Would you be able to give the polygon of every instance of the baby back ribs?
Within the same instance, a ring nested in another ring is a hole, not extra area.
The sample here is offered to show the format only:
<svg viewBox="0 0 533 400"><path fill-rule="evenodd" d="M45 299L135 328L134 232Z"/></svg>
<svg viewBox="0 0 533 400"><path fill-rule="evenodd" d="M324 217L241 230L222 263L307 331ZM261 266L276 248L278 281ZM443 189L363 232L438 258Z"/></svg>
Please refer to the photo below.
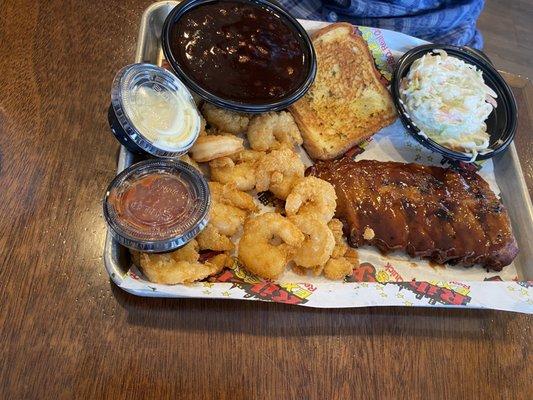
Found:
<svg viewBox="0 0 533 400"><path fill-rule="evenodd" d="M374 245L385 253L395 250L404 250L412 257L423 257L439 263L448 263L468 266L479 264L489 269L499 271L516 257L518 250L506 210L484 180L474 172L459 172L439 167L370 160L355 161L348 157L337 160L320 162L309 169L308 173L330 182L335 188L337 196L337 217L345 222L346 234L351 245L356 247L366 244Z"/></svg>

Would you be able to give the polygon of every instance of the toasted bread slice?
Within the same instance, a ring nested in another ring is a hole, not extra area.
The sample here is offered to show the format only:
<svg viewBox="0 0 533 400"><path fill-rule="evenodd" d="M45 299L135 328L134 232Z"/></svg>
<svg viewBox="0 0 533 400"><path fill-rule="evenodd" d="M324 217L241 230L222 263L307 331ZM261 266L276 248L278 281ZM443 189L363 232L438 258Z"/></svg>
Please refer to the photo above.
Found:
<svg viewBox="0 0 533 400"><path fill-rule="evenodd" d="M317 75L315 81L305 96L292 105L290 109L302 133L305 148L310 156L315 159L332 159L342 154L352 147L368 138L382 128L392 123L397 116L392 99L387 89L380 81L380 77L366 43L355 31L355 27L347 23L335 23L316 32L312 38L317 57Z"/></svg>

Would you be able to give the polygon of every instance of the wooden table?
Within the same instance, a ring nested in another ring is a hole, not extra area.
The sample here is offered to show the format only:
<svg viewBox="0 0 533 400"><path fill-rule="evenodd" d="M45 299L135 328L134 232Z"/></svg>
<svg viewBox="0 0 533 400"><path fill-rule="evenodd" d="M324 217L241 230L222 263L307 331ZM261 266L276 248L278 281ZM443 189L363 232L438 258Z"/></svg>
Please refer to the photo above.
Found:
<svg viewBox="0 0 533 400"><path fill-rule="evenodd" d="M139 19L148 2L56 2L3 2L0 8L0 357L0 399L69 398L136 398L157 397L191 399L316 398L445 398L524 399L532 395L532 316L490 311L388 308L335 310L318 310L255 302L144 299L128 295L109 282L101 259L106 228L101 215L101 199L106 186L114 175L118 145L109 133L106 118L110 85L116 70L133 60ZM521 112L517 144L531 193L533 189L533 91L529 81L506 74L515 91Z"/></svg>

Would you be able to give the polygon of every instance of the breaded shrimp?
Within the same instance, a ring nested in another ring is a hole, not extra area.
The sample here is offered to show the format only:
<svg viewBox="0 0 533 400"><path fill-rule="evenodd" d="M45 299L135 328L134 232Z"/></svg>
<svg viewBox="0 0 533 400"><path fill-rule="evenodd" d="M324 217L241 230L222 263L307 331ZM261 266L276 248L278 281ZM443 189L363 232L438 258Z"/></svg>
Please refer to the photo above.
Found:
<svg viewBox="0 0 533 400"><path fill-rule="evenodd" d="M297 181L304 176L305 167L298 154L289 148L284 147L277 150L274 150L268 153L259 160L257 168L257 175L256 190L261 191L270 190L276 197L284 200L291 191Z"/></svg>
<svg viewBox="0 0 533 400"><path fill-rule="evenodd" d="M352 273L354 267L353 263L344 257L338 258L330 258L324 266L323 273L325 277L331 280L339 280L344 279L344 277Z"/></svg>
<svg viewBox="0 0 533 400"><path fill-rule="evenodd" d="M201 250L228 251L233 250L235 246L229 237L224 235L220 233L216 227L212 224L208 224L195 238L197 241Z"/></svg>
<svg viewBox="0 0 533 400"><path fill-rule="evenodd" d="M230 135L204 135L199 137L190 150L190 154L193 159L198 162L205 162L213 160L217 158L227 156L244 150L243 139Z"/></svg>
<svg viewBox="0 0 533 400"><path fill-rule="evenodd" d="M285 111L279 112L271 112L257 115L252 118L248 127L247 136L251 149L262 151L276 149L283 145L293 146L302 144L303 140L299 130L291 114Z"/></svg>
<svg viewBox="0 0 533 400"><path fill-rule="evenodd" d="M209 212L209 223L213 225L221 234L228 236L234 235L242 225L247 216L247 212L236 207L221 203L213 202Z"/></svg>
<svg viewBox="0 0 533 400"><path fill-rule="evenodd" d="M203 279L209 276L220 272L225 265L220 256L223 256L225 261L225 255L214 256L216 257L203 263L199 262L198 243L193 239L183 247L170 253L151 254L147 253L141 253L139 259L140 268L149 280L154 283L169 284L188 283Z"/></svg>
<svg viewBox="0 0 533 400"><path fill-rule="evenodd" d="M332 232L335 239L335 246L333 251L331 255L332 258L339 258L344 256L348 248L348 245L344 236L343 235L343 224L339 219L333 218L328 224L328 226Z"/></svg>
<svg viewBox="0 0 533 400"><path fill-rule="evenodd" d="M331 255L335 246L335 239L332 232L324 221L320 217L313 214L305 214L301 215L296 215L289 217L289 220L295 224L302 232L305 236L305 240L292 257L292 260L299 266L306 268L314 268L322 265L327 262Z"/></svg>
<svg viewBox="0 0 533 400"><path fill-rule="evenodd" d="M209 213L209 222L205 229L196 237L202 250L209 249L219 251L227 251L232 250L234 246L229 237L234 235L240 228L249 212L258 210L252 196L244 192L240 191L232 184L223 185L217 182L209 182L209 187L211 194L212 201Z"/></svg>
<svg viewBox="0 0 533 400"><path fill-rule="evenodd" d="M286 199L285 209L288 216L297 214L312 213L321 217L324 222L329 222L334 215L336 208L336 195L334 187L327 181L312 176L308 176L297 182Z"/></svg>
<svg viewBox="0 0 533 400"><path fill-rule="evenodd" d="M323 272L325 277L332 280L339 280L350 274L354 268L358 267L358 259L356 250L348 246L346 239L343 235L343 225L341 221L334 218L328 224L328 226L332 232L335 239L335 247L331 255L331 258L327 261L323 267Z"/></svg>
<svg viewBox="0 0 533 400"><path fill-rule="evenodd" d="M252 196L245 192L237 189L235 184L224 184L217 182L209 182L208 184L213 201L229 205L247 211L257 211L257 206L254 201Z"/></svg>
<svg viewBox="0 0 533 400"><path fill-rule="evenodd" d="M275 278L283 272L290 256L304 242L304 235L291 221L277 213L266 213L247 219L244 225L244 231L238 246L238 255L239 259L248 270L264 278ZM273 244L275 239L282 242L279 244Z"/></svg>
<svg viewBox="0 0 533 400"><path fill-rule="evenodd" d="M188 154L185 154L178 158L182 161L192 166L198 170L200 172L202 172L197 162L192 159Z"/></svg>
<svg viewBox="0 0 533 400"><path fill-rule="evenodd" d="M246 132L250 119L248 115L231 111L217 107L209 103L204 103L202 109L202 113L208 123L217 129L217 130L233 134L238 134Z"/></svg>
<svg viewBox="0 0 533 400"><path fill-rule="evenodd" d="M245 191L252 190L256 184L256 172L258 161L265 153L252 150L243 150L243 151L227 157L217 158L209 163L211 174L211 179L221 183L234 183L237 189Z"/></svg>

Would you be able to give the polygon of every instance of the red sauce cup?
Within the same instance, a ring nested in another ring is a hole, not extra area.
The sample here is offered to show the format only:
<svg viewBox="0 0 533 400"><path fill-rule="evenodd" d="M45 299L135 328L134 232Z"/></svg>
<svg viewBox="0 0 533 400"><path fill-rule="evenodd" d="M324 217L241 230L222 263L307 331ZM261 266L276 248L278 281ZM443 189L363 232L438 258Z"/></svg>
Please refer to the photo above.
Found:
<svg viewBox="0 0 533 400"><path fill-rule="evenodd" d="M132 249L145 252L165 252L174 250L184 245L197 235L207 224L210 204L210 195L207 182L195 168L185 162L159 159L151 159L134 164L117 175L110 184L103 199L103 213L112 235L120 244Z"/></svg>

